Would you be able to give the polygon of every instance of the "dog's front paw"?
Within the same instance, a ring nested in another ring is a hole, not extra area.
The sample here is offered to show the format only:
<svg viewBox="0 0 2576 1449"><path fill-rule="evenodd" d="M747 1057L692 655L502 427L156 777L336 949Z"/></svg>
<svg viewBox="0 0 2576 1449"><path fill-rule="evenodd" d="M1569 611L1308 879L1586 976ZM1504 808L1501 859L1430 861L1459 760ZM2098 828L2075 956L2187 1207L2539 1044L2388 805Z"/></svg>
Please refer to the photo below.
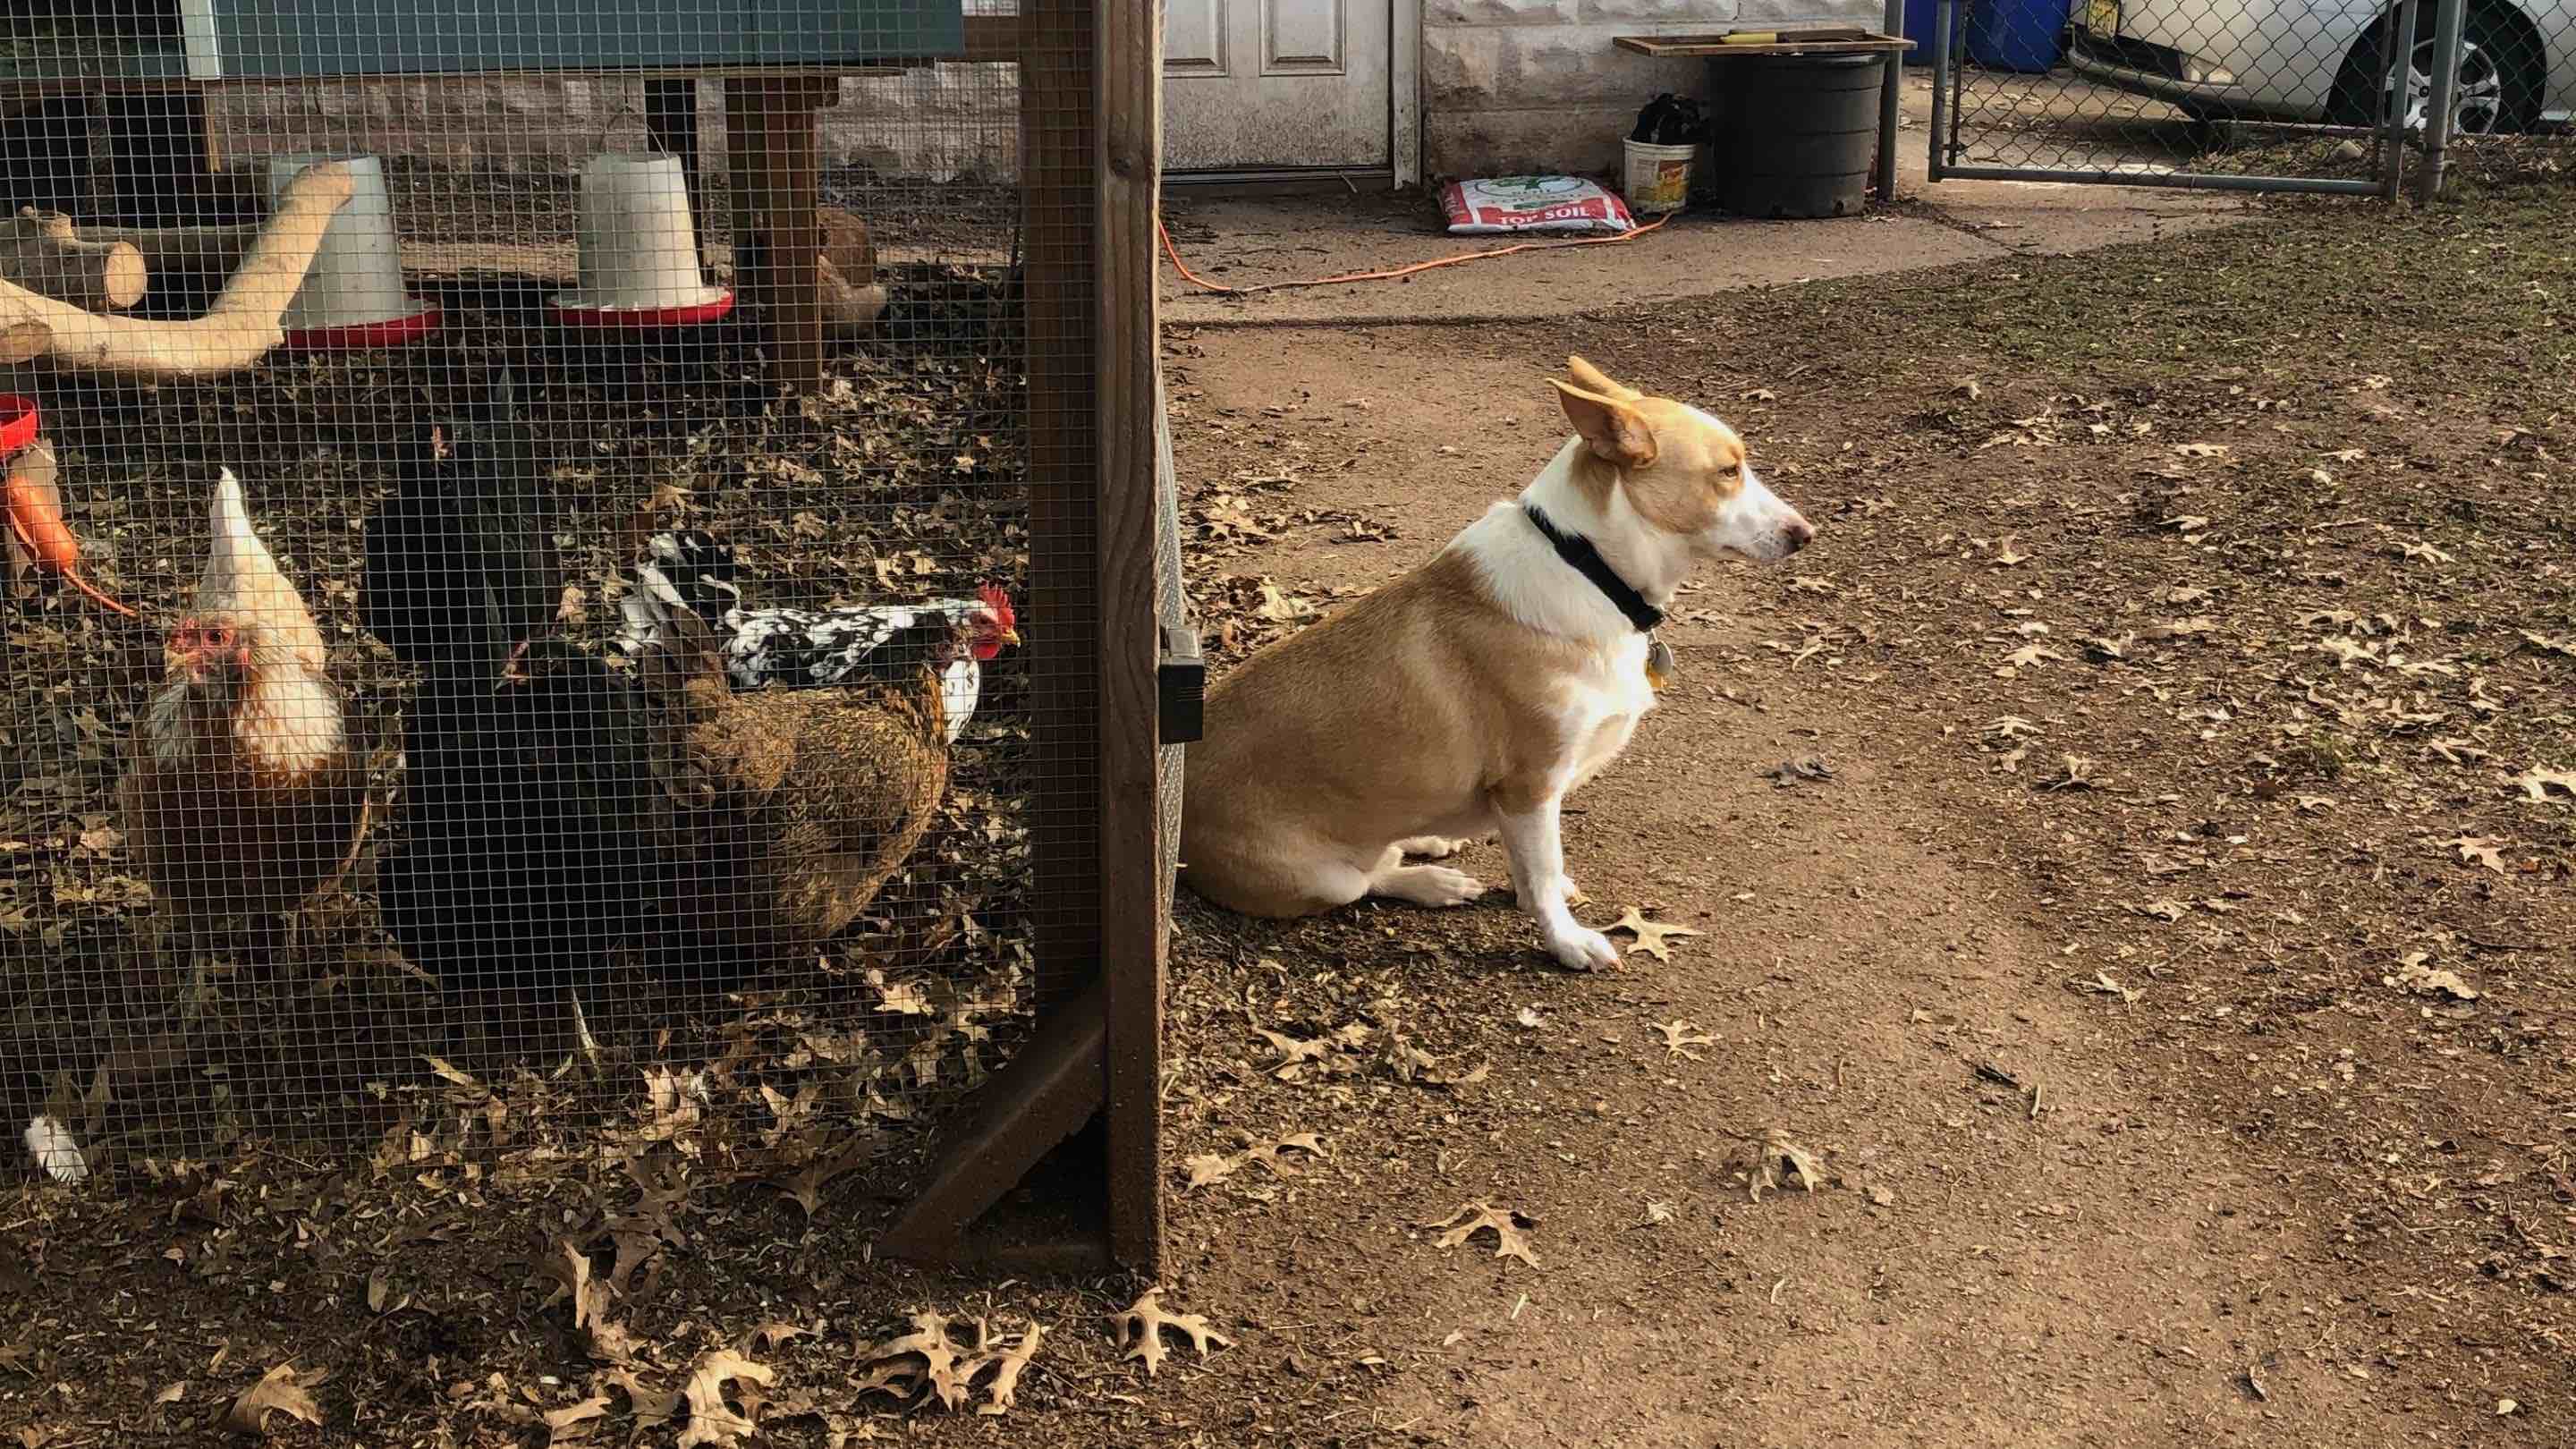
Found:
<svg viewBox="0 0 2576 1449"><path fill-rule="evenodd" d="M1617 949L1609 939L1599 932L1578 926L1574 931L1550 940L1550 949L1560 964L1571 970L1586 972L1615 968L1620 959Z"/></svg>
<svg viewBox="0 0 2576 1449"><path fill-rule="evenodd" d="M1442 908L1463 905L1481 898L1487 891L1485 883L1470 874L1446 866L1416 863L1386 872L1371 883L1371 893L1427 907Z"/></svg>

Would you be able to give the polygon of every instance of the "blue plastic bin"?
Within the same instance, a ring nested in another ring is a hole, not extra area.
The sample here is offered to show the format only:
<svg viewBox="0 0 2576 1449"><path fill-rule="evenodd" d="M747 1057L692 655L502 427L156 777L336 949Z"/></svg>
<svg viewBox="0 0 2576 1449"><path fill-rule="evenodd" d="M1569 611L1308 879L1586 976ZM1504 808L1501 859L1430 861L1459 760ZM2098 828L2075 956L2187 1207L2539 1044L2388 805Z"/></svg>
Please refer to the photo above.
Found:
<svg viewBox="0 0 2576 1449"><path fill-rule="evenodd" d="M1915 48L1905 54L1905 65L1927 65L1933 62L1939 0L1906 0L1903 12L1904 38L1915 41Z"/></svg>
<svg viewBox="0 0 2576 1449"><path fill-rule="evenodd" d="M1969 58L1982 68L2030 74L2046 73L2055 67L2063 55L2063 36L2071 11L2069 0L1971 0L1966 48Z"/></svg>

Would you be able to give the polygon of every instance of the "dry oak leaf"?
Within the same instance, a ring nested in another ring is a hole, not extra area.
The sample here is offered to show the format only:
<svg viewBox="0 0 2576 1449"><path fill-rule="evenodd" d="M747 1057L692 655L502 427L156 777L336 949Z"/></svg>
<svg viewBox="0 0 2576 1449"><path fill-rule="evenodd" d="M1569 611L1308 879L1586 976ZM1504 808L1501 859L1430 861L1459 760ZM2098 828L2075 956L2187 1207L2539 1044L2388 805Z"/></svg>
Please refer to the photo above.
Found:
<svg viewBox="0 0 2576 1449"><path fill-rule="evenodd" d="M2173 446L2173 450L2177 455L2189 458L2209 458L2222 456L2229 451L2228 445L2203 442L2185 442Z"/></svg>
<svg viewBox="0 0 2576 1449"><path fill-rule="evenodd" d="M2016 565L2027 560L2027 556L2019 552L2017 546L2017 534L2005 534L1999 539L1994 561L1999 567L2008 567Z"/></svg>
<svg viewBox="0 0 2576 1449"><path fill-rule="evenodd" d="M1293 1135L1268 1143L1253 1144L1238 1154L1206 1153L1186 1158L1183 1165L1187 1173L1184 1192L1225 1180L1243 1166L1258 1162L1274 1176L1294 1176L1298 1170L1288 1153L1300 1152L1317 1157L1326 1156L1319 1134L1308 1132Z"/></svg>
<svg viewBox="0 0 2576 1449"><path fill-rule="evenodd" d="M2063 767L2062 774L2039 783L2039 788L2048 791L2097 788L2102 781L2092 772L2098 762L2090 757L2067 754L2061 756Z"/></svg>
<svg viewBox="0 0 2576 1449"><path fill-rule="evenodd" d="M2509 840L2462 835L2437 843L2455 850L2460 862L2480 864L2500 874L2506 873L2500 852L2510 844Z"/></svg>
<svg viewBox="0 0 2576 1449"><path fill-rule="evenodd" d="M747 1354L755 1348L765 1351L775 1351L778 1346L799 1337L811 1335L815 1330L806 1326L779 1320L772 1320L757 1325L746 1334L738 1351Z"/></svg>
<svg viewBox="0 0 2576 1449"><path fill-rule="evenodd" d="M677 1449L698 1449L739 1443L750 1438L758 1426L743 1412L728 1404L724 1396L727 1384L741 1380L765 1387L774 1382L775 1371L729 1350L719 1349L703 1354L693 1367L683 1393L689 1411L687 1425L677 1441Z"/></svg>
<svg viewBox="0 0 2576 1449"><path fill-rule="evenodd" d="M1647 920L1638 908L1631 906L1620 919L1607 927L1608 932L1626 931L1636 936L1635 949L1663 961L1670 961L1670 954L1666 942L1668 938L1700 936L1701 931L1685 927Z"/></svg>
<svg viewBox="0 0 2576 1449"><path fill-rule="evenodd" d="M2430 958L2427 952L2411 952L2402 958L2397 974L2383 979L2385 984L2399 986L2418 995L2440 995L2461 1001L2477 1000L2483 993L2467 984L2455 971L2430 969L2424 963Z"/></svg>
<svg viewBox="0 0 2576 1449"><path fill-rule="evenodd" d="M1183 1187L1185 1192L1212 1185L1225 1179L1245 1163L1247 1159L1236 1155L1220 1153L1204 1153L1190 1156L1182 1164L1186 1175Z"/></svg>
<svg viewBox="0 0 2576 1449"><path fill-rule="evenodd" d="M1042 1345L1045 1330L1033 1320L1015 1343L980 1357L971 1377L987 1365L995 1366L996 1371L987 1386L988 1401L976 1409L979 1416L1000 1416L1016 1406L1016 1390L1020 1379Z"/></svg>
<svg viewBox="0 0 2576 1449"><path fill-rule="evenodd" d="M271 1368L260 1380L233 1400L225 1416L226 1427L234 1432L267 1435L270 1414L283 1413L293 1419L318 1427L323 1421L320 1410L305 1388L297 1385L294 1365L287 1363Z"/></svg>
<svg viewBox="0 0 2576 1449"><path fill-rule="evenodd" d="M970 1393L973 1365L964 1362L949 1335L949 1318L934 1309L924 1309L910 1315L911 1332L866 1348L861 1357L875 1370L861 1392L873 1390L908 1399L925 1386L950 1411L962 1408ZM914 1357L920 1360L918 1368L907 1362Z"/></svg>
<svg viewBox="0 0 2576 1449"><path fill-rule="evenodd" d="M614 1367L607 1371L607 1378L627 1396L636 1433L671 1422L679 1416L682 1400L679 1392L651 1389L644 1385L630 1368Z"/></svg>
<svg viewBox="0 0 2576 1449"><path fill-rule="evenodd" d="M2061 661L2065 658L2063 654L2039 644L2033 643L2024 646L2008 655L2005 666L2013 669L2032 668L2049 661Z"/></svg>
<svg viewBox="0 0 2576 1449"><path fill-rule="evenodd" d="M1183 1334L1203 1359L1211 1347L1231 1347L1231 1340L1214 1330L1205 1317L1198 1314L1171 1314L1159 1304L1160 1286L1146 1291L1127 1309L1109 1316L1123 1360L1142 1360L1149 1377L1155 1376L1168 1351L1160 1335L1166 1328Z"/></svg>
<svg viewBox="0 0 2576 1449"><path fill-rule="evenodd" d="M584 1333L591 1356L603 1362L624 1362L633 1359L638 1346L630 1334L606 1315L611 1292L608 1283L594 1278L591 1261L568 1239L558 1239L556 1255L546 1261L547 1272L562 1286L571 1301L573 1326Z"/></svg>
<svg viewBox="0 0 2576 1449"><path fill-rule="evenodd" d="M1535 1270L1540 1266L1525 1233L1535 1228L1535 1219L1517 1210L1497 1209L1481 1202L1463 1206L1446 1219L1420 1224L1424 1228L1444 1230L1434 1244L1437 1249L1447 1250L1465 1243L1478 1231L1491 1230L1496 1236L1495 1258L1516 1257Z"/></svg>
<svg viewBox="0 0 2576 1449"><path fill-rule="evenodd" d="M1822 1176L1821 1167L1814 1154L1789 1140L1780 1128L1765 1128L1759 1136L1745 1139L1744 1167L1747 1173L1749 1198L1758 1204L1765 1189L1779 1190L1784 1187L1778 1172L1784 1166L1794 1172L1807 1192L1813 1193Z"/></svg>
<svg viewBox="0 0 2576 1449"><path fill-rule="evenodd" d="M1254 1028L1255 1032L1271 1044L1281 1055L1274 1065L1274 1075L1286 1080L1299 1066L1307 1062L1321 1060L1327 1056L1333 1044L1329 1038L1301 1039L1263 1028Z"/></svg>
<svg viewBox="0 0 2576 1449"><path fill-rule="evenodd" d="M561 1445L576 1443L590 1436L599 1421L607 1417L611 1404L605 1395L596 1394L577 1403L543 1413L540 1417L548 1432L548 1449Z"/></svg>
<svg viewBox="0 0 2576 1449"><path fill-rule="evenodd" d="M2549 792L2553 788L2567 796L2576 797L2576 770L2555 769L2534 765L2511 782L2520 788L2530 800L2549 803L2553 798Z"/></svg>
<svg viewBox="0 0 2576 1449"><path fill-rule="evenodd" d="M1714 1045L1714 1039L1701 1031L1695 1023L1678 1018L1670 1023L1651 1023L1658 1032L1662 1034L1669 1058L1677 1056L1694 1061L1702 1060L1690 1047Z"/></svg>

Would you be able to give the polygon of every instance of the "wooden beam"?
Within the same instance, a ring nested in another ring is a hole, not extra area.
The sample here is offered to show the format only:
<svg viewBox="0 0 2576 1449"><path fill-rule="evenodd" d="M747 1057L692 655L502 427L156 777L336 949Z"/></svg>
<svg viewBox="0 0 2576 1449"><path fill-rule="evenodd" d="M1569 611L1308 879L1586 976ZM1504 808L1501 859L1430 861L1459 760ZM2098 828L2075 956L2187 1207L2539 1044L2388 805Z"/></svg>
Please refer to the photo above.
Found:
<svg viewBox="0 0 2576 1449"><path fill-rule="evenodd" d="M965 49L964 60L971 63L1017 62L1021 55L1021 22L1018 16L969 14L964 17Z"/></svg>
<svg viewBox="0 0 2576 1449"><path fill-rule="evenodd" d="M736 285L743 301L759 311L767 331L774 380L810 392L820 386L824 361L823 310L821 300L817 111L837 97L837 81L822 78L732 79L726 82L728 173L732 191Z"/></svg>
<svg viewBox="0 0 2576 1449"><path fill-rule="evenodd" d="M991 1261L1004 1255L979 1244L973 1226L1049 1152L1084 1127L1103 1106L1105 1082L1101 1067L1106 1047L1106 996L1098 981L1048 1018L1037 1035L975 1092L941 1133L931 1172L876 1243L883 1255L917 1261ZM1035 1260L1098 1267L1108 1264L1105 1242L1010 1245Z"/></svg>
<svg viewBox="0 0 2576 1449"><path fill-rule="evenodd" d="M1096 0L1097 245L1095 302L1100 755L1101 961L1107 989L1107 1179L1112 1253L1121 1264L1147 1277L1160 1270L1163 1233L1159 1071L1168 918L1160 849L1159 744L1156 674L1161 645L1157 601L1158 476L1163 454L1155 243L1160 171L1162 38L1157 0Z"/></svg>
<svg viewBox="0 0 2576 1449"><path fill-rule="evenodd" d="M1092 0L1022 0L1020 85L1021 214L1031 548L1026 619L1032 714L1034 887L1032 903L1040 1016L1051 1015L1100 968L1099 910L1098 637L1093 281L1094 209L1090 41Z"/></svg>

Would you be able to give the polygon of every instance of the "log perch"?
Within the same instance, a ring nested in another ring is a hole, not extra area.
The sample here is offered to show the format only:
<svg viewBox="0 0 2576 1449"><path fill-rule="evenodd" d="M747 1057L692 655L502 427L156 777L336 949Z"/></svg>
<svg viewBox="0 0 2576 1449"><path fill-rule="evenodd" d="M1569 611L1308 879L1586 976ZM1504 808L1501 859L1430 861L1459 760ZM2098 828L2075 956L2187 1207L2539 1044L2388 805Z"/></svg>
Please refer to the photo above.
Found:
<svg viewBox="0 0 2576 1449"><path fill-rule="evenodd" d="M87 241L133 246L140 254L151 278L160 279L176 274L209 277L227 277L237 270L262 231L259 223L223 225L152 227L86 226L78 232Z"/></svg>
<svg viewBox="0 0 2576 1449"><path fill-rule="evenodd" d="M145 294L149 275L143 252L129 243L85 239L77 234L69 217L29 207L0 227L0 279L87 311L119 310L133 306Z"/></svg>
<svg viewBox="0 0 2576 1449"><path fill-rule="evenodd" d="M0 366L12 366L30 361L45 354L51 347L52 331L48 325L32 318L10 319L0 316Z"/></svg>
<svg viewBox="0 0 2576 1449"><path fill-rule="evenodd" d="M184 320L150 320L101 315L0 280L0 330L30 320L51 330L51 341L46 356L63 367L159 378L219 375L251 366L284 339L280 319L301 285L332 217L353 193L353 182L345 165L330 163L310 167L295 176L218 298L202 317Z"/></svg>

